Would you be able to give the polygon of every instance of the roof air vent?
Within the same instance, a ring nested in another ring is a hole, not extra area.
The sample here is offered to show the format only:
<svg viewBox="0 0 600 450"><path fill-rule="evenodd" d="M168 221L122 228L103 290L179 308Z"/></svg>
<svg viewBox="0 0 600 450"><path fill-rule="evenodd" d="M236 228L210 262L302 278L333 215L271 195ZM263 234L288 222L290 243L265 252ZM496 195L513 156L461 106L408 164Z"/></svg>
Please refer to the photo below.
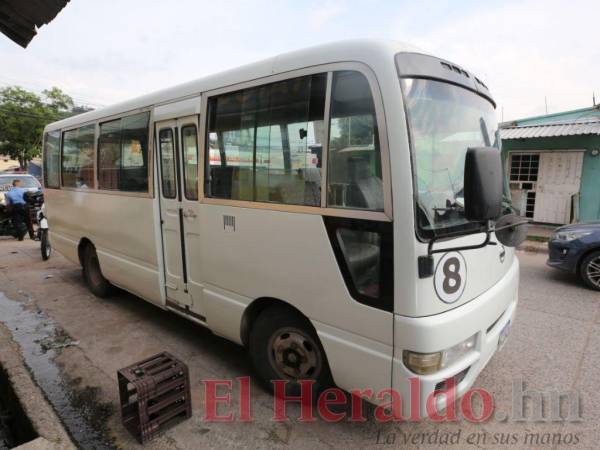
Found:
<svg viewBox="0 0 600 450"><path fill-rule="evenodd" d="M476 77L475 78L476 82L486 89L488 89L488 87L480 80Z"/></svg>
<svg viewBox="0 0 600 450"><path fill-rule="evenodd" d="M440 64L447 70L449 70L455 72L464 76L468 78L470 78L469 74L466 71L455 65L440 61Z"/></svg>

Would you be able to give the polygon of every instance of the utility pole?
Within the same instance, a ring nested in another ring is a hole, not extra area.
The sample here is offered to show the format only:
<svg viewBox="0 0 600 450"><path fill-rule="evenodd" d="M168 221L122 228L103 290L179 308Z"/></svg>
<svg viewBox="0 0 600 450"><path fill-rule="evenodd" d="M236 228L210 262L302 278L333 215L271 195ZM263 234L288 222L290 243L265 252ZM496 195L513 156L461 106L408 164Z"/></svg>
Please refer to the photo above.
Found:
<svg viewBox="0 0 600 450"><path fill-rule="evenodd" d="M545 95L545 112L547 116L548 113L548 105L547 98Z"/></svg>
<svg viewBox="0 0 600 450"><path fill-rule="evenodd" d="M595 107L596 105L595 92L593 92L593 106Z"/></svg>

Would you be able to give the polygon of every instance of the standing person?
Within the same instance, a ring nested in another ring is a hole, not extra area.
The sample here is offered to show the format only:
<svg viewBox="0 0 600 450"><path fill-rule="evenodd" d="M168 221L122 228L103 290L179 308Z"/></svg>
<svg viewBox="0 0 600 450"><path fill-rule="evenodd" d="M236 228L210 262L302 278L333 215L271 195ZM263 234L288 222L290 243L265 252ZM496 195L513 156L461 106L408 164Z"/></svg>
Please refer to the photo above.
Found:
<svg viewBox="0 0 600 450"><path fill-rule="evenodd" d="M10 207L13 225L17 233L18 240L23 240L24 234L24 228L26 227L29 233L30 238L34 240L34 232L29 213L24 196L26 189L21 187L21 180L15 178L12 183L12 189L5 194L6 205Z"/></svg>

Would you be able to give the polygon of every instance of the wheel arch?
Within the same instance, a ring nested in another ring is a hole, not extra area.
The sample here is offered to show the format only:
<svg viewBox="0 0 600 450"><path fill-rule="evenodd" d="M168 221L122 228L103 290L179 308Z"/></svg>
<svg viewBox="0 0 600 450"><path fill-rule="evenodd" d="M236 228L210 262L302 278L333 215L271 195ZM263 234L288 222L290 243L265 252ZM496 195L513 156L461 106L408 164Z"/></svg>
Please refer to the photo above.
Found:
<svg viewBox="0 0 600 450"><path fill-rule="evenodd" d="M80 264L83 268L83 262L84 252L85 248L89 245L95 248L94 244L92 242L89 238L85 237L84 237L80 239L77 249L78 256Z"/></svg>
<svg viewBox="0 0 600 450"><path fill-rule="evenodd" d="M584 251L577 261L576 272L577 275L581 275L581 267L584 260L591 254L596 252L600 252L600 246L595 246Z"/></svg>
<svg viewBox="0 0 600 450"><path fill-rule="evenodd" d="M289 303L280 299L269 297L262 297L256 299L246 307L243 313L240 328L240 336L243 345L247 347L251 330L253 324L261 313L268 308L279 306L286 308L293 312L298 314L304 318L312 329L316 332L316 330L310 319L297 308Z"/></svg>

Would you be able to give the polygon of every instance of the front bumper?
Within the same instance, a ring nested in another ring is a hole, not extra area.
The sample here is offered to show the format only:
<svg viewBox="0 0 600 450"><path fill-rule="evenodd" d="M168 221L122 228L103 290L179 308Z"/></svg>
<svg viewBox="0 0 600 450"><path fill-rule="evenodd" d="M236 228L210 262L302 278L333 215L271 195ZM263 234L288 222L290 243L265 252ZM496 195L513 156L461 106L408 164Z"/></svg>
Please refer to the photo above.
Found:
<svg viewBox="0 0 600 450"><path fill-rule="evenodd" d="M514 317L518 300L519 264L515 257L513 264L508 272L499 282L477 298L466 304L449 311L429 317L415 318L396 316L395 331L395 348L393 374L393 387L401 394L403 413L403 417L415 417L415 401L419 402L420 418L425 417L428 398L447 380L460 374L460 378L456 387L456 394L458 398L470 389L477 377L497 350L500 333ZM427 375L417 375L410 371L402 362L402 353L404 349L425 353L441 351L459 343L476 334L476 346L473 350L451 365L433 374ZM442 410L446 405L446 395L440 395L435 398L434 402L438 410ZM411 377L419 380L419 393L411 392L410 381Z"/></svg>
<svg viewBox="0 0 600 450"><path fill-rule="evenodd" d="M573 241L568 242L557 240L550 240L548 243L548 251L549 249L548 257L546 264L551 267L575 273L577 267L577 263L582 250L577 244L577 242Z"/></svg>

